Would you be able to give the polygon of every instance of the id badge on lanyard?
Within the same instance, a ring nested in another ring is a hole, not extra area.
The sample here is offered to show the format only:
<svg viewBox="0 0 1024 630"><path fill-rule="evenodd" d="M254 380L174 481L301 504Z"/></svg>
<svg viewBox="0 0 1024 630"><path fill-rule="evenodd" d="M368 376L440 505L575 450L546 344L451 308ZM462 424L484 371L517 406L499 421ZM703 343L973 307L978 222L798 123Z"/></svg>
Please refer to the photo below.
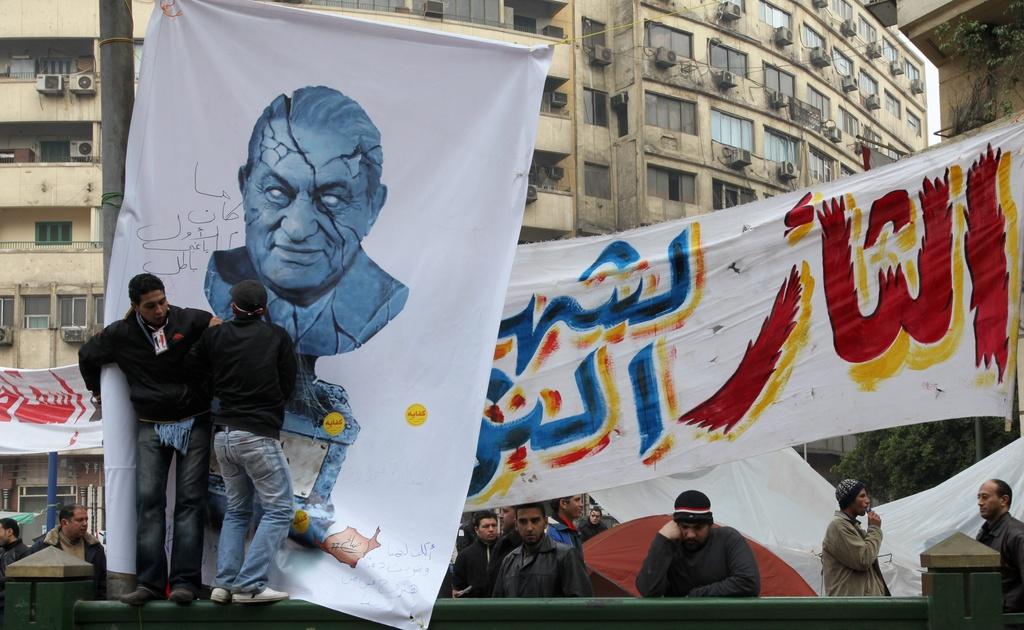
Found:
<svg viewBox="0 0 1024 630"><path fill-rule="evenodd" d="M155 354L159 355L167 350L168 348L166 337L163 327L152 334L152 336L154 343Z"/></svg>

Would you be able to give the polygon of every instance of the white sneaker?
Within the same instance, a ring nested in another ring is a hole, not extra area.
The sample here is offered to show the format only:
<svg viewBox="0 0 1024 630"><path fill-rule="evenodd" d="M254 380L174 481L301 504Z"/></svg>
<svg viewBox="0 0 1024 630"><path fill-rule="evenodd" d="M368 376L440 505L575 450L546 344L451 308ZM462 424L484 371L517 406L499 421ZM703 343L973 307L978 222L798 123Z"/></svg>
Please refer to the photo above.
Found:
<svg viewBox="0 0 1024 630"><path fill-rule="evenodd" d="M278 591L268 587L257 593L235 593L232 598L235 603L243 604L268 603L285 600L289 598L289 593Z"/></svg>
<svg viewBox="0 0 1024 630"><path fill-rule="evenodd" d="M218 604L229 604L232 600L232 594L227 588L217 587L212 590L210 597L210 600Z"/></svg>

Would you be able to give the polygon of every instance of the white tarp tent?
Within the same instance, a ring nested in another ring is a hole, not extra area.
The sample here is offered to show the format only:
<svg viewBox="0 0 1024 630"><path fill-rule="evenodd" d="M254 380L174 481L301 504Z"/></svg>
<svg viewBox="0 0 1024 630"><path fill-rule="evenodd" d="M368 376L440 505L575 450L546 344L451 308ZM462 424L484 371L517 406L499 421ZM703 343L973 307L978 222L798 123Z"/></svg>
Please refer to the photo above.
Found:
<svg viewBox="0 0 1024 630"><path fill-rule="evenodd" d="M710 497L716 522L732 525L788 562L820 593L821 581L820 548L825 529L836 508L833 487L790 448L744 460L592 493L595 500L620 521L671 512L675 498L683 489L699 489ZM986 478L1002 478L1013 488L1015 495L1024 496L1024 440L1018 440L934 488L876 508L883 521L884 538L880 564L893 595L908 596L920 594L920 553L958 530L973 537L982 524L974 500L979 486ZM1012 505L1013 516L1024 517L1024 499Z"/></svg>

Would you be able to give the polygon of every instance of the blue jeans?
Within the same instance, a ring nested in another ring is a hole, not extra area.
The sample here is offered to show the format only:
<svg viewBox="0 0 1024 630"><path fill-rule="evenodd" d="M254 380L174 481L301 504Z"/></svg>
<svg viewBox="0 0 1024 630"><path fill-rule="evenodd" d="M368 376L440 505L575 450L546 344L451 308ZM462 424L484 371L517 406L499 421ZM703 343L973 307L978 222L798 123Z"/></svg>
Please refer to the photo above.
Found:
<svg viewBox="0 0 1024 630"><path fill-rule="evenodd" d="M267 573L277 551L284 545L293 517L293 497L291 477L288 464L279 441L240 430L228 429L214 434L214 448L224 482L226 495L226 511L221 528L217 562L217 573L213 586L227 589L235 593L259 592L267 587ZM253 495L259 499L263 513L246 554L245 539L253 513Z"/></svg>
<svg viewBox="0 0 1024 630"><path fill-rule="evenodd" d="M169 581L172 588L183 586L198 594L202 586L201 573L209 465L211 426L208 414L196 416L189 438L187 454L182 457L171 446L162 445L152 423L139 422L137 441L136 484L137 534L136 575L138 583L161 595L165 592L168 579L167 555L165 550L167 481L172 460L177 454L175 481L175 504Z"/></svg>

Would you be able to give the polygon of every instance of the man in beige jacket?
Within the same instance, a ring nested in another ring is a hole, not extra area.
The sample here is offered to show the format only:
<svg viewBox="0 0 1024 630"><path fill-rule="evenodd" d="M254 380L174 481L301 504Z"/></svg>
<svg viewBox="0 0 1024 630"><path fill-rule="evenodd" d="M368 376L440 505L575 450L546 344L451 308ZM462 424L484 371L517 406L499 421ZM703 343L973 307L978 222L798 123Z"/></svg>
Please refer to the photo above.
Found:
<svg viewBox="0 0 1024 630"><path fill-rule="evenodd" d="M822 544L823 586L826 596L886 596L890 594L882 576L877 558L882 541L881 518L870 509L870 499L863 482L847 478L837 486L836 497L840 507L828 527ZM868 525L867 532L861 529L857 517L867 515Z"/></svg>

